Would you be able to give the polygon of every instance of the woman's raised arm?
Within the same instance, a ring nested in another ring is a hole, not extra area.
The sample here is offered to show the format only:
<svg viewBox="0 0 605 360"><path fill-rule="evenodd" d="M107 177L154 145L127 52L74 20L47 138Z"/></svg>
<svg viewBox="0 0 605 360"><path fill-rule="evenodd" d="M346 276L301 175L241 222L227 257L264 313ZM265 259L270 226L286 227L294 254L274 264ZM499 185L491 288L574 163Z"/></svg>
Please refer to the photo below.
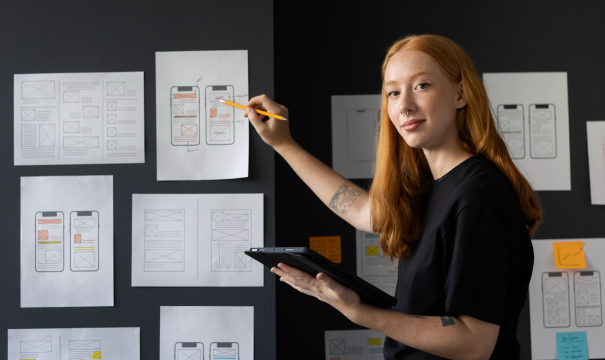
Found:
<svg viewBox="0 0 605 360"><path fill-rule="evenodd" d="M250 121L263 140L284 158L297 174L319 198L322 202L338 215L357 229L371 233L369 199L368 192L341 176L309 153L293 140L290 134L288 121L273 119L263 122L264 116L258 114L251 109L247 109L245 116L249 117ZM249 108L261 109L274 114L283 116L289 119L288 109L282 105L276 103L265 95L261 95L251 99L248 104Z"/></svg>

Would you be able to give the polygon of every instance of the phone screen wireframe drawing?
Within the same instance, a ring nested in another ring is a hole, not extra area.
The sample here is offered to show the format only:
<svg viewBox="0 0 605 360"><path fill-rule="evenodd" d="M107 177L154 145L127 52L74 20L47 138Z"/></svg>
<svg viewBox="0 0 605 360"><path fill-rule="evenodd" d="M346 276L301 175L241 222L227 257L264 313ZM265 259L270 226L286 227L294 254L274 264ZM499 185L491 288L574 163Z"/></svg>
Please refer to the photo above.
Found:
<svg viewBox="0 0 605 360"><path fill-rule="evenodd" d="M99 230L100 226L99 221L99 213L96 211L73 211L70 215L70 267L71 271L76 272L97 271L99 268Z"/></svg>
<svg viewBox="0 0 605 360"><path fill-rule="evenodd" d="M144 240L145 244L144 249L144 271L149 272L185 272L185 210L157 209L157 210L144 210Z"/></svg>
<svg viewBox="0 0 605 360"><path fill-rule="evenodd" d="M556 119L555 106L552 104L530 104L529 109L530 139L530 156L535 159L543 159L556 158L557 153L556 128Z"/></svg>
<svg viewBox="0 0 605 360"><path fill-rule="evenodd" d="M374 148L377 123L377 118L373 109L349 109L347 112L347 157L349 162L374 162Z"/></svg>
<svg viewBox="0 0 605 360"><path fill-rule="evenodd" d="M35 270L39 272L60 272L64 270L64 216L63 212L36 212L35 217Z"/></svg>
<svg viewBox="0 0 605 360"><path fill-rule="evenodd" d="M578 271L574 273L574 287L576 311L576 326L581 327L597 327L602 325L602 309L601 286L600 273L597 271Z"/></svg>
<svg viewBox="0 0 605 360"><path fill-rule="evenodd" d="M210 360L239 360L239 344L235 342L214 342L210 344L210 348L209 352L210 356Z"/></svg>
<svg viewBox="0 0 605 360"><path fill-rule="evenodd" d="M175 360L204 360L204 344L201 342L178 342L175 344L174 357Z"/></svg>
<svg viewBox="0 0 605 360"><path fill-rule="evenodd" d="M525 157L525 135L524 112L523 105L517 104L512 104L506 105L502 104L497 106L497 117L501 132L509 150L512 159L520 159Z"/></svg>
<svg viewBox="0 0 605 360"><path fill-rule="evenodd" d="M219 102L218 100L234 101L234 88L230 85L210 85L205 88L206 110L206 141L207 145L229 145L234 143L235 139L235 107Z"/></svg>
<svg viewBox="0 0 605 360"><path fill-rule="evenodd" d="M542 287L543 305L544 327L548 328L565 327L570 327L570 308L569 295L568 274L565 272L544 272L542 275Z"/></svg>
<svg viewBox="0 0 605 360"><path fill-rule="evenodd" d="M198 86L175 86L171 88L171 100L170 104L171 110L171 142L173 146L196 146L200 144L200 91Z"/></svg>

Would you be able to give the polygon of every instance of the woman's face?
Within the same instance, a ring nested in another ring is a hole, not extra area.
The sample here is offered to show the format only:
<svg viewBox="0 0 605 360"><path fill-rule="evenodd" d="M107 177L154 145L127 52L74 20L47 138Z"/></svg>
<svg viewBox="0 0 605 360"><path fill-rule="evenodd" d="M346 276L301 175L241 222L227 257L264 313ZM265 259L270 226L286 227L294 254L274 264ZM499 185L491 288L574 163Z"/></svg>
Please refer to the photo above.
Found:
<svg viewBox="0 0 605 360"><path fill-rule="evenodd" d="M409 146L429 150L437 150L456 145L459 141L456 123L456 115L457 109L464 107L466 103L461 83L457 84L452 83L438 64L428 55L416 50L403 49L392 56L385 70L385 88L388 98L388 114L393 124Z"/></svg>

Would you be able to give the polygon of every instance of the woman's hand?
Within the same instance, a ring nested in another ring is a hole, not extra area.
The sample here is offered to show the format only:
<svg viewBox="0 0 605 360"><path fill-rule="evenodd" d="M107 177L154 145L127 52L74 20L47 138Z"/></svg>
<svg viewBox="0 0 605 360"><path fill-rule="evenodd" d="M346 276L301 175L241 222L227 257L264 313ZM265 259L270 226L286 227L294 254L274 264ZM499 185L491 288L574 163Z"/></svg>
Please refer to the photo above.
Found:
<svg viewBox="0 0 605 360"><path fill-rule="evenodd" d="M342 313L348 318L352 320L356 317L356 313L360 308L362 304L359 295L354 291L340 284L325 274L321 273L314 277L309 274L282 263L275 267L271 268L271 271L280 277L280 281L285 282L302 293L312 296L334 307Z"/></svg>
<svg viewBox="0 0 605 360"><path fill-rule="evenodd" d="M249 109L246 109L244 116L249 118L252 124L263 140L277 151L282 147L293 143L294 142L290 134L288 120L279 120L270 118L265 122L261 121L266 117L255 112L251 108L263 110L273 114L280 115L289 119L288 109L285 106L278 104L265 95L260 95L251 99L247 105Z"/></svg>

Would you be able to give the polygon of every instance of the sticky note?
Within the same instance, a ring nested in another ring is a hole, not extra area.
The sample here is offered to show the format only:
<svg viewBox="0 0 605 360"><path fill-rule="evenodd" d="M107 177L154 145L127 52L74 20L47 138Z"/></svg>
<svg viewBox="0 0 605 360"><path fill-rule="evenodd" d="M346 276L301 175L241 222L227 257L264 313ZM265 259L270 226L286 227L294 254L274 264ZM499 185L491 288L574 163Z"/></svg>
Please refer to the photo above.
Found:
<svg viewBox="0 0 605 360"><path fill-rule="evenodd" d="M331 261L335 263L341 263L341 236L321 236L319 237L310 237L310 249L318 253Z"/></svg>
<svg viewBox="0 0 605 360"><path fill-rule="evenodd" d="M556 333L557 359L560 360L568 359L583 360L589 360L588 353L587 337L586 332L565 332L561 333Z"/></svg>
<svg viewBox="0 0 605 360"><path fill-rule="evenodd" d="M369 339L368 340L368 344L371 345L381 345L381 339L379 338L371 338Z"/></svg>
<svg viewBox="0 0 605 360"><path fill-rule="evenodd" d="M100 351L93 351L91 358L94 359L102 359L102 352Z"/></svg>
<svg viewBox="0 0 605 360"><path fill-rule="evenodd" d="M559 269L585 269L586 265L584 249L584 243L581 241L574 241L570 242L553 242L553 249L556 266Z"/></svg>

